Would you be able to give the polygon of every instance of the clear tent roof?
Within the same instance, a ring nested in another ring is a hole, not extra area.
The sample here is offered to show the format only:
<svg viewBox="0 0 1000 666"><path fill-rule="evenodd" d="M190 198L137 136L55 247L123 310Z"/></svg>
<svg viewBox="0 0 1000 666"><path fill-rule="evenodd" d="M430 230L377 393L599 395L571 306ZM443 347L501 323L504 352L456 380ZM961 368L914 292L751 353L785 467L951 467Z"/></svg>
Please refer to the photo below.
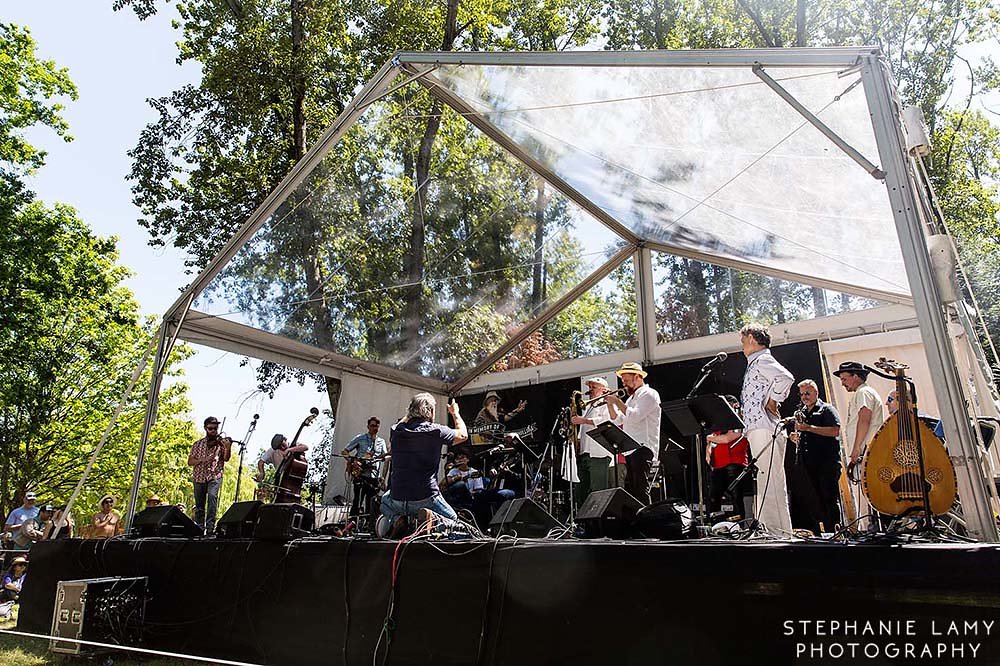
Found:
<svg viewBox="0 0 1000 666"><path fill-rule="evenodd" d="M907 300L908 289L886 188L757 77L750 60L729 66L628 64L629 54L615 54L604 64L559 65L509 54L401 54L383 70L382 83L367 88L196 283L192 320L221 318L348 357L445 382L508 365L530 327L542 317L562 359L603 351L585 317L555 316L577 298L615 300L624 314L607 326L634 346L640 326L619 301L635 280L629 253L642 245L664 252L884 300ZM879 159L859 71L827 59L812 65L802 63L765 70L837 135L876 165ZM423 153L431 125L436 125L429 152Z"/></svg>

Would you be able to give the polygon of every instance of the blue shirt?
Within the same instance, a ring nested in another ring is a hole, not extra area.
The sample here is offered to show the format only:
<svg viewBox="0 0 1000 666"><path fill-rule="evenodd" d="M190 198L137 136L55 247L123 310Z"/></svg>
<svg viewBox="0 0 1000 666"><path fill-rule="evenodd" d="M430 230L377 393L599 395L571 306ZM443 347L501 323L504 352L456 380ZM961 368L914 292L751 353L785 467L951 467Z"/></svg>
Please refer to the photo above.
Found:
<svg viewBox="0 0 1000 666"><path fill-rule="evenodd" d="M24 507L19 507L10 512L5 524L8 526L13 525L19 525L29 520L37 518L39 511L39 507L33 507L29 509L25 509Z"/></svg>
<svg viewBox="0 0 1000 666"><path fill-rule="evenodd" d="M414 501L427 499L441 494L437 482L437 475L440 463L442 446L450 444L455 440L456 431L444 425L418 419L397 423L391 430L390 439L392 451L392 465L389 484L391 498L400 501Z"/></svg>
<svg viewBox="0 0 1000 666"><path fill-rule="evenodd" d="M377 436L373 440L367 432L358 435L349 442L345 448L348 451L356 451L356 455L360 458L367 457L369 453L373 456L385 455L386 451L386 444L384 439ZM369 468L367 474L371 476L381 469L381 462L380 462Z"/></svg>

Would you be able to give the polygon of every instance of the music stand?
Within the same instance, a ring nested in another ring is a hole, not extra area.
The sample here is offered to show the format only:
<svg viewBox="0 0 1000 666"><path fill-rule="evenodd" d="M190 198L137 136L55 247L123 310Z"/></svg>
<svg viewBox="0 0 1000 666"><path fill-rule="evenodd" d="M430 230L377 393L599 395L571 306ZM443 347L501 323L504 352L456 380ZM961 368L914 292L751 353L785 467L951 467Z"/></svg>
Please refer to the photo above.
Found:
<svg viewBox="0 0 1000 666"><path fill-rule="evenodd" d="M661 404L661 408L668 419L681 435L695 437L696 446L694 452L697 464L699 511L699 521L703 526L705 512L703 478L703 455L706 439L706 433L718 431L722 432L744 428L744 423L722 396L715 394L707 394L688 399L674 400Z"/></svg>
<svg viewBox="0 0 1000 666"><path fill-rule="evenodd" d="M605 421L585 433L612 454L613 466L615 473L615 487L619 487L617 458L618 454L635 450L641 445L623 431L620 427L609 421Z"/></svg>

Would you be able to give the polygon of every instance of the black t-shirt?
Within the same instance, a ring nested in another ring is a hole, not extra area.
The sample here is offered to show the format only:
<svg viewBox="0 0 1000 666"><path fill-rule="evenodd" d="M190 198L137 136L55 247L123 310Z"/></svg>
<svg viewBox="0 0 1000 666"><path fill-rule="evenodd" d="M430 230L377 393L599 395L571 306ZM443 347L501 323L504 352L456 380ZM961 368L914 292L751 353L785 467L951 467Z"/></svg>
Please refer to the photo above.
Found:
<svg viewBox="0 0 1000 666"><path fill-rule="evenodd" d="M839 438L820 435L812 432L802 432L802 442L806 445L802 454L805 461L813 464L840 460L840 443ZM833 406L818 399L817 402L806 415L806 424L821 427L835 427L840 425L839 416Z"/></svg>
<svg viewBox="0 0 1000 666"><path fill-rule="evenodd" d="M457 431L443 425L417 419L397 423L392 429L390 436L390 446L392 461L389 484L391 497L396 500L405 501L423 500L441 494L436 480L441 458L442 445L452 444Z"/></svg>

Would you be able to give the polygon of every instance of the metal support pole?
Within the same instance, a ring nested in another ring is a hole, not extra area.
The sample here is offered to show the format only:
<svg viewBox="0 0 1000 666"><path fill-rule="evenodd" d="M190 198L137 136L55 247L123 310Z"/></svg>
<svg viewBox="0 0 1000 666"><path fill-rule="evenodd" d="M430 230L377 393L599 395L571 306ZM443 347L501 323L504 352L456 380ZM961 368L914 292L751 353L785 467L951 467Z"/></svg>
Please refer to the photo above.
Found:
<svg viewBox="0 0 1000 666"><path fill-rule="evenodd" d="M657 344L657 333L651 257L651 249L641 246L634 256L635 285L636 295L638 337L640 350L644 361L649 363L654 357L654 349Z"/></svg>
<svg viewBox="0 0 1000 666"><path fill-rule="evenodd" d="M981 452L976 435L972 430L943 307L931 269L925 234L920 222L918 211L920 200L908 167L904 143L900 130L898 105L894 103L887 74L878 57L866 57L862 70L862 76L876 139L886 177L886 184L928 363L943 422L950 455L956 467L960 496L970 535L982 541L996 542L998 538L981 465Z"/></svg>
<svg viewBox="0 0 1000 666"><path fill-rule="evenodd" d="M160 327L159 340L153 365L150 391L147 401L146 411L131 489L128 505L125 528L125 534L129 533L136 510L141 474L152 427L156 419L158 403L158 397L162 379L162 372L165 365L164 360L169 353L167 349L169 337L168 325L165 320Z"/></svg>

